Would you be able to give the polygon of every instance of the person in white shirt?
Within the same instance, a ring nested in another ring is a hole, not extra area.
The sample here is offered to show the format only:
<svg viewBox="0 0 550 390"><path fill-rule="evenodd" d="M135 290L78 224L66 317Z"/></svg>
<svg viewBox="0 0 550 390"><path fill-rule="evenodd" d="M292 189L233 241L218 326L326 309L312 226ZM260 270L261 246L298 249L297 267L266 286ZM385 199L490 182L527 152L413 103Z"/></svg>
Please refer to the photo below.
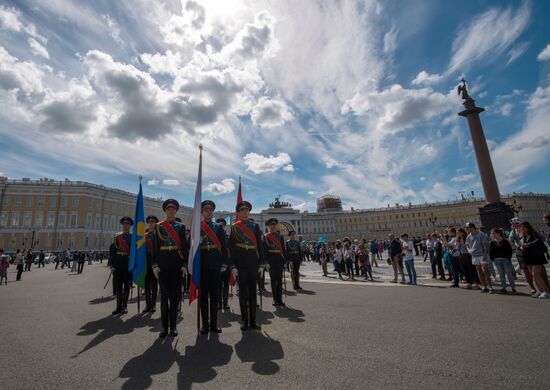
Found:
<svg viewBox="0 0 550 390"><path fill-rule="evenodd" d="M413 251L414 249L414 245L413 240L409 239L408 233L407 235L406 233L401 236L402 240L401 239L402 245L402 249L404 256L404 260L409 280L407 284L412 285L416 285L417 277L415 268L414 263L414 255Z"/></svg>

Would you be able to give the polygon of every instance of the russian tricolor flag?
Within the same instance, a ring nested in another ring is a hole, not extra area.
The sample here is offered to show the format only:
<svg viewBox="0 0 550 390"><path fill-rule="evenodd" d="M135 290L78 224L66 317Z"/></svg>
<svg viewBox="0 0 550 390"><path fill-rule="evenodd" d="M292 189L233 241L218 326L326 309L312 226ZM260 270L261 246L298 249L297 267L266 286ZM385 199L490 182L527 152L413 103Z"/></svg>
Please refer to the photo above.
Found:
<svg viewBox="0 0 550 390"><path fill-rule="evenodd" d="M197 290L199 285L200 269L200 246L201 238L200 233L201 211L202 172L202 145L199 145L200 154L199 155L199 161L198 176L195 197L194 208L192 217L190 238L191 242L188 263L188 269L191 275L191 279L189 301L190 305L197 297Z"/></svg>

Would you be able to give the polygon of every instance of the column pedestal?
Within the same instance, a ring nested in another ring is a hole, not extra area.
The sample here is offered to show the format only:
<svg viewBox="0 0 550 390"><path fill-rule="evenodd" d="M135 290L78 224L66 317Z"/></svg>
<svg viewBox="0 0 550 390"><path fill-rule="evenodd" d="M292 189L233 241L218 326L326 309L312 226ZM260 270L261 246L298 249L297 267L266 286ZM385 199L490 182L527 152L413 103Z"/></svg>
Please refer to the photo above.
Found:
<svg viewBox="0 0 550 390"><path fill-rule="evenodd" d="M481 221L483 227L487 229L488 231L493 228L501 228L506 229L510 224L510 219L514 217L514 213L510 206L502 202L498 202L494 203L489 203L484 206L479 208L479 213Z"/></svg>

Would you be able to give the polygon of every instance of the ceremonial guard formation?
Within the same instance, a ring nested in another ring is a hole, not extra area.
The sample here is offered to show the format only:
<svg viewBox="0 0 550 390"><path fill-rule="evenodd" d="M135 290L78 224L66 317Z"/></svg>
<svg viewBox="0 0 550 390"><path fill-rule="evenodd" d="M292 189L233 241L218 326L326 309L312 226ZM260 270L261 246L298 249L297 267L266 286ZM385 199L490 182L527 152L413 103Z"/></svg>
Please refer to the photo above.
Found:
<svg viewBox="0 0 550 390"><path fill-rule="evenodd" d="M109 255L109 260L108 264L111 269L116 296L116 310L111 314L127 313L127 306L132 280L132 275L128 270L131 241L132 237L130 231L133 221L130 217L123 217L120 221L123 231L115 236L113 242L110 246Z"/></svg>
<svg viewBox="0 0 550 390"><path fill-rule="evenodd" d="M161 296L161 306L162 330L160 334L162 338L168 336L168 328L170 328L170 334L173 338L178 335L177 326L177 314L179 299L179 287L182 282L182 278L187 272L187 263L189 248L189 244L185 233L186 229L184 225L176 220L176 214L180 204L175 199L168 199L163 204L163 209L166 214L166 219L156 225L156 232L155 236L156 244L156 255L153 261L153 271L160 284Z"/></svg>
<svg viewBox="0 0 550 390"><path fill-rule="evenodd" d="M200 260L200 271L199 294L201 318L203 326L200 331L201 335L210 332L221 333L222 331L217 325L217 317L220 281L220 274L228 269L227 249L225 233L223 227L212 221L213 213L215 209L215 202L208 200L204 200L201 205L201 212L202 216L201 227Z"/></svg>
<svg viewBox="0 0 550 390"><path fill-rule="evenodd" d="M144 290L146 306L143 312L145 313L150 312L156 312L156 303L158 291L158 281L153 271L153 265L157 250L156 243L156 226L159 221L157 217L153 215L146 217L148 228L145 233L147 253L146 254L146 273Z"/></svg>
<svg viewBox="0 0 550 390"><path fill-rule="evenodd" d="M267 261L269 274L270 276L273 299L273 305L276 306L286 306L285 305L282 299L283 285L283 278L285 263L285 245L284 240L278 229L278 221L276 218L272 218L267 221L269 232L265 234L265 238L264 242L265 248L265 254Z"/></svg>
<svg viewBox="0 0 550 390"><path fill-rule="evenodd" d="M299 272L302 259L301 242L295 239L296 235L295 231L291 230L289 233L289 239L287 242L287 258L290 263L291 267L291 275L293 287L296 290L301 290L299 279Z"/></svg>
<svg viewBox="0 0 550 390"><path fill-rule="evenodd" d="M262 234L258 225L249 219L249 214L252 208L251 204L246 201L242 201L237 204L236 209L238 213L238 221L232 225L229 241L229 245L232 263L234 267L232 271L238 283L239 293L239 300L242 322L241 330L247 330L249 326L253 329L258 329L262 328L256 322L256 288L258 281L259 273L265 269L264 250L262 242Z"/></svg>

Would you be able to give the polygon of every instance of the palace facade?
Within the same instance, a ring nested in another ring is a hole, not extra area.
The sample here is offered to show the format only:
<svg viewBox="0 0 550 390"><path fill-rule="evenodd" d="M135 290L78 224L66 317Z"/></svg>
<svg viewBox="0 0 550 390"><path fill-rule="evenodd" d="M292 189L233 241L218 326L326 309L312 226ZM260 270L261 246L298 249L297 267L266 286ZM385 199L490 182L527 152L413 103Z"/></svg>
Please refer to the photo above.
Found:
<svg viewBox="0 0 550 390"><path fill-rule="evenodd" d="M133 216L136 194L80 181L54 181L50 179L33 180L29 179L16 180L0 177L0 247L8 251L24 248L49 251L60 251L68 248L76 250L107 250L113 237L119 230L119 219L125 215ZM484 200L480 198L416 205L396 205L391 207L356 210L309 212L293 209L289 203L281 202L277 199L266 209L250 215L262 228L270 217L278 217L282 232L286 234L290 230L295 230L299 236L308 241L324 237L331 241L347 236L353 239L384 239L391 232L398 234L406 232L414 236L423 236L429 232L448 226L463 226L468 220L480 225L478 209L484 205ZM550 194L519 193L501 196L503 201L521 209L520 217L531 222L539 232L546 229L542 222L543 215L550 213ZM162 205L163 199L144 198L145 215L155 215L163 218ZM181 205L178 215L186 226L190 226L192 209ZM234 217L235 212L215 212L215 217Z"/></svg>

